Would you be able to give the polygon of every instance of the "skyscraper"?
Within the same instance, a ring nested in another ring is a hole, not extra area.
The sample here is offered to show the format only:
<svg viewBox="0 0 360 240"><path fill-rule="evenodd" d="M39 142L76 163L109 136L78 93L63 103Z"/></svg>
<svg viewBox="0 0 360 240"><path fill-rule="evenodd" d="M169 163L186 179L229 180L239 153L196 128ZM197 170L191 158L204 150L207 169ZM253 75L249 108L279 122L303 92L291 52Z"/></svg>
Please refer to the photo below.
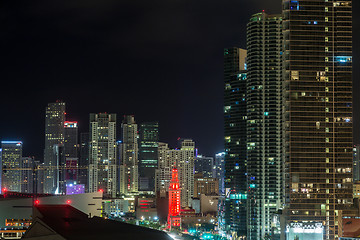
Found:
<svg viewBox="0 0 360 240"><path fill-rule="evenodd" d="M315 1L301 0L293 1L283 0L284 32L285 44L284 60L285 76L286 126L286 192L288 239L296 239L293 229L297 229L307 221L324 227L324 239L338 239L338 221L339 211L350 206L352 202L352 167L353 163L352 148L352 46L352 1L337 1L333 0Z"/></svg>
<svg viewBox="0 0 360 240"><path fill-rule="evenodd" d="M137 193L138 191L138 130L137 125L135 121L134 116L130 115L125 116L121 126L122 128L121 158L120 169L120 194Z"/></svg>
<svg viewBox="0 0 360 240"><path fill-rule="evenodd" d="M220 152L215 155L215 178L219 179L219 191L220 195L223 195L225 193L224 188L224 175L225 162L224 157L225 153L224 152Z"/></svg>
<svg viewBox="0 0 360 240"><path fill-rule="evenodd" d="M21 192L24 193L34 193L34 187L36 188L34 184L35 183L36 183L34 168L35 168L35 161L34 157L23 157L21 163Z"/></svg>
<svg viewBox="0 0 360 240"><path fill-rule="evenodd" d="M65 134L64 140L65 154L65 158L78 158L78 123L75 121L65 121L64 124L64 136Z"/></svg>
<svg viewBox="0 0 360 240"><path fill-rule="evenodd" d="M192 200L191 199L194 194L194 169L195 147L195 142L190 139L180 139L181 148L179 149L170 150L168 153L170 163L174 163L178 170L181 190L181 205L183 208L187 207L191 207Z"/></svg>
<svg viewBox="0 0 360 240"><path fill-rule="evenodd" d="M101 113L97 114L92 113L90 116L90 131L89 170L88 174L89 180L89 192L94 192L100 190L109 196L115 197L116 195L117 182L116 147L116 114Z"/></svg>
<svg viewBox="0 0 360 240"><path fill-rule="evenodd" d="M66 190L65 185L66 187L66 182L65 177L66 171L67 171L65 163L65 151L64 144L58 144L53 146L53 157L56 168L54 168L54 172L55 174L54 178L55 188L54 194L65 194Z"/></svg>
<svg viewBox="0 0 360 240"><path fill-rule="evenodd" d="M224 201L224 207L223 216L225 231L230 234L236 232L239 237L243 237L247 235L246 216L246 203L247 185L246 166L247 162L246 158L247 150L247 120L246 97L246 66L245 61L247 53L246 50L238 48L229 48L224 50L224 127L225 167L225 181L226 197Z"/></svg>
<svg viewBox="0 0 360 240"><path fill-rule="evenodd" d="M65 131L64 145L65 163L66 170L65 171L65 180L66 184L71 183L71 184L77 181L78 173L78 152L79 148L78 141L78 123L75 121L65 121L64 125Z"/></svg>
<svg viewBox="0 0 360 240"><path fill-rule="evenodd" d="M272 221L274 214L284 205L284 186L283 165L284 161L283 140L283 101L282 55L283 53L282 46L283 42L282 33L282 19L281 15L269 15L264 12L252 15L247 26L247 124L247 162L248 184L247 208L248 222L248 235L247 239L252 240L262 239L272 234Z"/></svg>
<svg viewBox="0 0 360 240"><path fill-rule="evenodd" d="M88 177L89 157L89 134L88 132L86 133L81 133L80 136L80 155L78 167L79 168L78 175L78 183L80 184L84 184L85 186L86 191L88 191Z"/></svg>
<svg viewBox="0 0 360 240"><path fill-rule="evenodd" d="M155 170L158 166L158 152L159 130L159 126L158 122L149 122L140 124L139 139L139 176L140 181L143 180L147 183L146 186L141 187L140 183L140 190L149 190L154 191L155 185Z"/></svg>
<svg viewBox="0 0 360 240"><path fill-rule="evenodd" d="M167 144L163 143L159 143L159 166L156 170L156 192L164 189L168 189L171 178L171 172L173 168L177 168L180 185L181 189L181 207L191 207L191 199L194 193L194 163L195 143L190 139L180 139L181 149L169 149Z"/></svg>
<svg viewBox="0 0 360 240"><path fill-rule="evenodd" d="M64 143L64 133L65 111L65 103L61 101L58 101L54 103L49 103L46 108L45 117L45 138L44 161L44 168L45 166L44 175L44 193L55 193L57 184L56 181L56 171L58 166L56 164L53 152L55 145L62 144Z"/></svg>
<svg viewBox="0 0 360 240"><path fill-rule="evenodd" d="M1 189L9 191L21 192L21 169L22 163L21 165L22 159L22 141L1 141L1 164L2 168L1 185Z"/></svg>
<svg viewBox="0 0 360 240"><path fill-rule="evenodd" d="M173 166L174 168L174 163L171 163L169 157L169 150L168 144L162 142L158 142L158 167L155 171L155 191L157 192L162 190L166 192L169 188L169 184L171 179L171 170Z"/></svg>

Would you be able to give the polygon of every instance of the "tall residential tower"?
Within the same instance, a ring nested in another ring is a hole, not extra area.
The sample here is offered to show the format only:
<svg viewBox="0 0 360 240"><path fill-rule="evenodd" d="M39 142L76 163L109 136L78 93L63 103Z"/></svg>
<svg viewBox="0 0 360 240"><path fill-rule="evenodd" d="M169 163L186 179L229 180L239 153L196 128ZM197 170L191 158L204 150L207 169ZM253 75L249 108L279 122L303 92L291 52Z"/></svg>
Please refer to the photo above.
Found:
<svg viewBox="0 0 360 240"><path fill-rule="evenodd" d="M254 240L263 239L273 233L272 224L273 216L279 209L283 208L284 200L284 173L283 169L284 159L283 141L284 137L283 132L283 105L282 50L282 20L281 15L269 15L263 12L252 16L247 26L247 162L248 184L247 208L248 222L248 240Z"/></svg>
<svg viewBox="0 0 360 240"><path fill-rule="evenodd" d="M316 226L323 226L324 232L324 239L338 239L338 221L339 211L350 206L353 200L352 195L353 143L352 128L353 124L352 113L352 1L318 0L299 0L295 1L283 0L283 20L285 45L284 60L285 76L286 120L286 192L288 239L294 239L294 231L311 223Z"/></svg>
<svg viewBox="0 0 360 240"><path fill-rule="evenodd" d="M89 192L95 192L101 190L109 196L114 197L116 196L117 182L116 148L116 114L101 113L97 114L92 113L90 116L90 132L89 137L90 141L89 148L89 167L88 176Z"/></svg>
<svg viewBox="0 0 360 240"><path fill-rule="evenodd" d="M120 194L137 193L138 191L138 134L138 130L137 125L135 121L134 116L130 115L125 116L121 126L122 130L121 156L120 171Z"/></svg>
<svg viewBox="0 0 360 240"><path fill-rule="evenodd" d="M224 128L225 166L225 188L226 195L221 213L223 221L224 230L231 234L236 232L239 237L245 237L247 234L246 202L247 190L246 161L247 147L246 141L247 137L247 120L246 97L246 66L245 62L247 51L239 48L228 48L224 50Z"/></svg>

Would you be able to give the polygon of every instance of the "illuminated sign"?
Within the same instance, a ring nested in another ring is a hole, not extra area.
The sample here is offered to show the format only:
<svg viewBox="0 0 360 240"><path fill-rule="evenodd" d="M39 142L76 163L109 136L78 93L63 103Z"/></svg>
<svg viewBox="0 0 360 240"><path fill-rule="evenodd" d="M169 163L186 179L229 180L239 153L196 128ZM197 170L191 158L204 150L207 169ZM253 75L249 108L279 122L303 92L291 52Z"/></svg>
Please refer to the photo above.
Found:
<svg viewBox="0 0 360 240"><path fill-rule="evenodd" d="M64 123L64 127L67 128L77 128L77 124L79 124L75 121L76 122L72 121L65 121Z"/></svg>
<svg viewBox="0 0 360 240"><path fill-rule="evenodd" d="M286 235L287 235L286 239L291 240L305 240L309 239L316 240L323 240L323 231L324 231L322 223L316 222L293 222L295 223L290 223L286 228Z"/></svg>

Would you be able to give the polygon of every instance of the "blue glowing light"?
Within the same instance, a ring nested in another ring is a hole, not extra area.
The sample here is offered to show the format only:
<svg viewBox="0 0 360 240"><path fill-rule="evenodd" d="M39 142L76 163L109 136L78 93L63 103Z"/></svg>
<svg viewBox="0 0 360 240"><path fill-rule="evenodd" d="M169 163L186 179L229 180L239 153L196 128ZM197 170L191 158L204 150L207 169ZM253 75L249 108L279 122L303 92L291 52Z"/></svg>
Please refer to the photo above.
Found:
<svg viewBox="0 0 360 240"><path fill-rule="evenodd" d="M22 141L1 141L1 144L13 144L19 146L23 144Z"/></svg>
<svg viewBox="0 0 360 240"><path fill-rule="evenodd" d="M337 56L333 58L335 59L334 60L335 62L344 63L352 62L352 56Z"/></svg>
<svg viewBox="0 0 360 240"><path fill-rule="evenodd" d="M293 10L300 10L300 8L299 1L291 1L290 4L290 9Z"/></svg>

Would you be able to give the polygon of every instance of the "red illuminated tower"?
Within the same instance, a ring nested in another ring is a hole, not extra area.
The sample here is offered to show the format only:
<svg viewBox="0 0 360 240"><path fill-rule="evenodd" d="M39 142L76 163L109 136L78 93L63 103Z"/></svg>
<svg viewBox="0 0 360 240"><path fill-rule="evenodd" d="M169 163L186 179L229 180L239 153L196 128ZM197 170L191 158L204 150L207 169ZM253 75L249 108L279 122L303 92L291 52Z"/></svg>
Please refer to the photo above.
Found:
<svg viewBox="0 0 360 240"><path fill-rule="evenodd" d="M169 188L169 202L168 223L168 227L171 231L172 228L181 228L180 206L181 203L180 198L181 191L180 189L180 185L178 177L178 171L175 167L172 171L172 177Z"/></svg>

